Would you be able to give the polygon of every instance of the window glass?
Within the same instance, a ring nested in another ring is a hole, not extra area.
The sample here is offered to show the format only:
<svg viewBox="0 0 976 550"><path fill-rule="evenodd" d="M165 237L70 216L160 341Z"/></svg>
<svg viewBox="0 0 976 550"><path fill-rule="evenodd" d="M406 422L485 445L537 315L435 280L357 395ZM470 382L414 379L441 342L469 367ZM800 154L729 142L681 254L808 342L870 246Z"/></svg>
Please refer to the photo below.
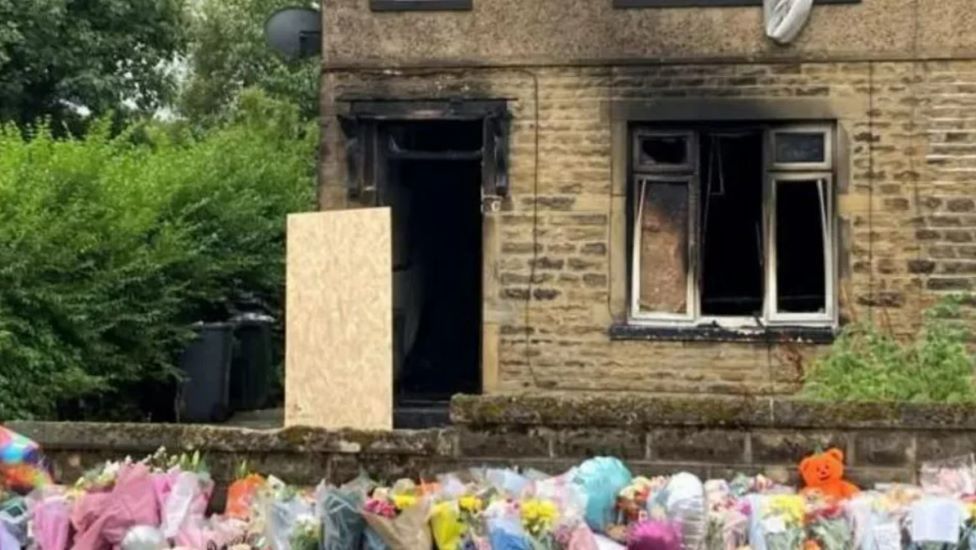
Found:
<svg viewBox="0 0 976 550"><path fill-rule="evenodd" d="M826 282L825 253L827 241L826 220L826 184L821 180L803 181L776 182L775 231L777 293L776 300L777 310L782 313L815 313L825 311L826 297Z"/></svg>
<svg viewBox="0 0 976 550"><path fill-rule="evenodd" d="M779 132L774 135L775 147L775 163L780 164L793 164L806 163L823 164L826 160L826 153L825 134L821 132Z"/></svg>
<svg viewBox="0 0 976 550"><path fill-rule="evenodd" d="M638 305L640 311L675 314L684 314L688 312L687 298L689 261L688 255L689 237L689 184L685 181L668 182L640 181L638 187L638 213L639 263L639 288Z"/></svg>

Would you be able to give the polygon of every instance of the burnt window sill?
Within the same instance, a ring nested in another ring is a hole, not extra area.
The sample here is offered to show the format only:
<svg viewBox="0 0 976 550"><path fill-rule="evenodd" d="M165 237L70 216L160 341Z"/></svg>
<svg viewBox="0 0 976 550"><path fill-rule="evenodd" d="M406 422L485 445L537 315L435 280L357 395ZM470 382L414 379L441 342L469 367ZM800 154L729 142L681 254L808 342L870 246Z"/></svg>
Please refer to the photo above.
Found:
<svg viewBox="0 0 976 550"><path fill-rule="evenodd" d="M472 0L371 0L370 6L372 11L470 11L472 8Z"/></svg>
<svg viewBox="0 0 976 550"><path fill-rule="evenodd" d="M670 341L693 342L742 342L775 343L829 344L834 341L837 331L830 327L815 327L793 326L733 329L714 326L661 327L627 324L615 324L610 327L609 336L612 341Z"/></svg>

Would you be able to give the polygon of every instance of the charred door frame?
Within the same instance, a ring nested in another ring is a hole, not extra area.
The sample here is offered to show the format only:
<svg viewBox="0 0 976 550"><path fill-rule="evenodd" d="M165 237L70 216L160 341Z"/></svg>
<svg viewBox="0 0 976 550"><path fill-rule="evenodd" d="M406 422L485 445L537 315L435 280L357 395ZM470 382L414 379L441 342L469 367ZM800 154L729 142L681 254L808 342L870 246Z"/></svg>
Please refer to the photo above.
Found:
<svg viewBox="0 0 976 550"><path fill-rule="evenodd" d="M387 122L399 121L482 120L484 136L481 154L482 233L481 334L480 388L482 393L492 391L497 385L498 325L492 314L491 296L495 295L497 285L494 270L495 249L499 240L497 224L491 214L497 212L509 191L509 137L511 116L505 99L454 100L388 100L339 100L342 107L338 117L345 140L346 174L346 191L349 201L364 206L378 206L385 177L385 156L380 153L380 127Z"/></svg>

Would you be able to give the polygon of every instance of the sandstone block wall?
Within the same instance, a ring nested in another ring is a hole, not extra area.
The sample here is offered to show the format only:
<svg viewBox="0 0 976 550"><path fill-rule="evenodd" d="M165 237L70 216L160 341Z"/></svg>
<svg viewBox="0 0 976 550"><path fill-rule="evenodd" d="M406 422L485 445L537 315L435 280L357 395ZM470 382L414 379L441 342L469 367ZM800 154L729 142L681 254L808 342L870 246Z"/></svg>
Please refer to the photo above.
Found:
<svg viewBox="0 0 976 550"><path fill-rule="evenodd" d="M779 120L789 120L789 105L813 105L835 116L839 126L838 213L840 220L840 299L842 322L872 319L906 335L917 329L921 310L941 293L976 290L976 121L970 112L976 104L976 60L878 63L771 63L539 69L465 69L432 75L335 73L325 78L333 97L357 97L380 91L388 98L475 96L508 98L512 115L511 192L499 212L485 214L485 322L486 370L493 371L491 392L532 388L555 390L641 390L655 392L774 393L791 392L819 347L808 343L752 342L613 341L607 331L625 320L627 288L626 178L615 172L613 129L622 107L695 101L768 107ZM322 207L345 208L344 168L340 137L330 130L327 113Z"/></svg>
<svg viewBox="0 0 976 550"><path fill-rule="evenodd" d="M966 30L976 23L976 7L968 0L865 0L856 4L818 6L799 41L784 48L763 39L759 7L613 10L609 2L538 0L530 8L517 0L475 1L473 12L373 14L364 0L325 0L324 12L323 138L320 197L321 208L354 207L346 192L345 142L335 117L357 99L506 99L511 113L511 192L499 211L484 216L484 391L640 391L661 393L778 394L793 392L822 344L768 340L728 342L721 339L612 339L609 329L626 321L627 286L626 141L618 130L629 121L654 119L690 105L719 118L738 110L781 121L817 117L838 122L839 295L841 323L870 319L905 336L917 331L921 310L942 294L976 289L976 38Z"/></svg>
<svg viewBox="0 0 976 550"><path fill-rule="evenodd" d="M17 422L5 425L39 441L56 465L62 480L72 480L99 461L130 456L138 460L163 446L172 452L200 450L220 485L231 481L238 464L244 459L256 471L273 474L291 483L311 485L324 479L336 482L348 481L363 469L383 481L405 476L420 476L430 479L440 473L479 466L520 466L557 474L591 456L620 456L636 474L665 474L685 470L703 477L730 477L738 473L763 473L782 481L795 481L797 461L820 446L836 445L845 451L851 479L866 486L879 481L914 481L922 461L959 456L976 450L976 416L972 407L908 405L829 405L774 398L660 398L640 396L546 395L457 397L451 407L455 426L440 430L375 432L331 431L298 427L266 431L211 426Z"/></svg>

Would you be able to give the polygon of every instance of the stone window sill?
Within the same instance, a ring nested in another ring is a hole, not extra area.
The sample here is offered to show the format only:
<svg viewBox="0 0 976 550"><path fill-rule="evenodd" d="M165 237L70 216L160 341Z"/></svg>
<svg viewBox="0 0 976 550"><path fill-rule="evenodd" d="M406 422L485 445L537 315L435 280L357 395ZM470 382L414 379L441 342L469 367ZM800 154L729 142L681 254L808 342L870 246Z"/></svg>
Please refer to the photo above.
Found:
<svg viewBox="0 0 976 550"><path fill-rule="evenodd" d="M612 341L670 341L693 342L748 342L771 343L828 344L833 342L836 336L836 329L828 327L805 327L793 326L733 329L714 326L661 327L627 324L615 324L610 327L609 334Z"/></svg>

